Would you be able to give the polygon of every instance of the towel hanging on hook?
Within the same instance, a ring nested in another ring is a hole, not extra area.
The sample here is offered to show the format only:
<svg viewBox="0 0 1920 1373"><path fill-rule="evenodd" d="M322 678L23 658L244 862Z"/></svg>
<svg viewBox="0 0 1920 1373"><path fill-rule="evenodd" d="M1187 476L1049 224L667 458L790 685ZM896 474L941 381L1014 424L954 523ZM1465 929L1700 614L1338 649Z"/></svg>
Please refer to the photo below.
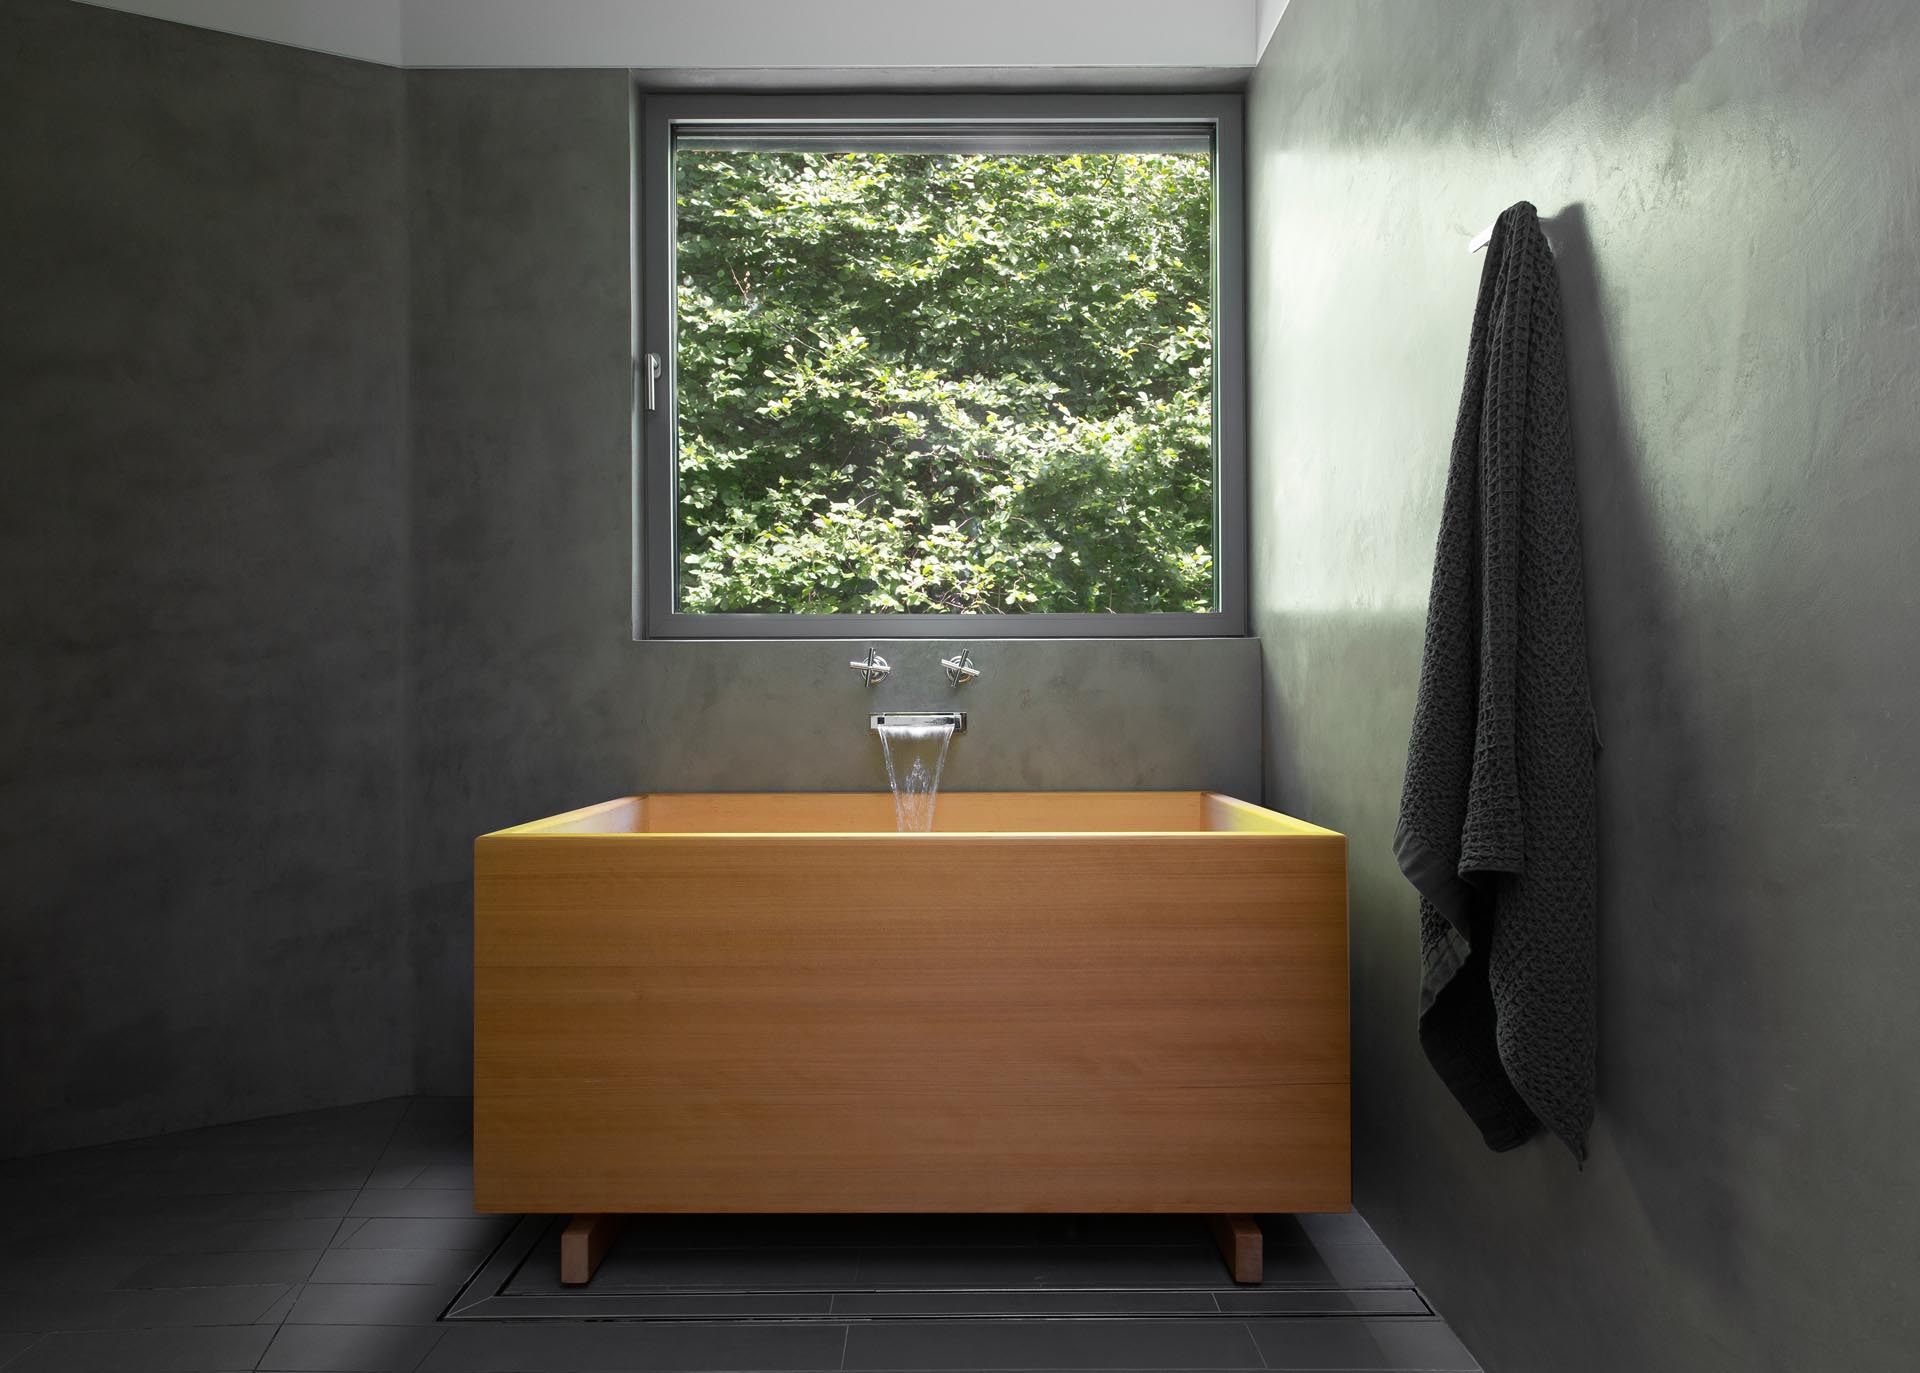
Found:
<svg viewBox="0 0 1920 1373"><path fill-rule="evenodd" d="M1479 252L1485 249L1489 246L1497 221L1489 223L1470 239L1467 251L1471 254ZM1548 246L1550 254L1554 251L1552 241L1548 238ZM1542 236L1546 237L1543 225Z"/></svg>
<svg viewBox="0 0 1920 1373"><path fill-rule="evenodd" d="M1450 455L1395 851L1401 869L1420 895L1420 1044L1433 1067L1496 1151L1514 1147L1545 1125L1582 1161L1594 1110L1597 975L1594 730L1584 615L1583 570L1557 274L1534 205L1521 201L1501 214L1478 287L1460 407Z"/></svg>

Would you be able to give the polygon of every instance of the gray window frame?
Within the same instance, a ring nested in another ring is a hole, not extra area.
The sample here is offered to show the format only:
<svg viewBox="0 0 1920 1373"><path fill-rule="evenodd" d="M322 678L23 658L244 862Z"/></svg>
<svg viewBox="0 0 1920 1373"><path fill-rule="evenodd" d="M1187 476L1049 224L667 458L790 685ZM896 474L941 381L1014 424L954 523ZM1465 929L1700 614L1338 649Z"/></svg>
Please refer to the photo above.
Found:
<svg viewBox="0 0 1920 1373"><path fill-rule="evenodd" d="M1021 639L1242 637L1248 633L1247 354L1243 99L1238 93L815 95L650 94L639 98L636 213L635 466L633 637L665 640L1017 638ZM1061 132L1140 124L1202 128L1212 139L1214 187L1213 243L1215 512L1219 605L1215 611L1150 613L914 614L689 613L675 610L677 440L672 148L675 127L702 124L744 124L883 125L1058 126ZM654 409L646 408L649 354L662 359Z"/></svg>

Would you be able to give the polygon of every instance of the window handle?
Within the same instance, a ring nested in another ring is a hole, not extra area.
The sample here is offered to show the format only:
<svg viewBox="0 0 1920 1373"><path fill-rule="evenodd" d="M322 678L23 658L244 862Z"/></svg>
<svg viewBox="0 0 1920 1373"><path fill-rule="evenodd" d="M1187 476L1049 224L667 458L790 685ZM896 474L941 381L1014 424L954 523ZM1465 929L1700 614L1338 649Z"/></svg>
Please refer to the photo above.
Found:
<svg viewBox="0 0 1920 1373"><path fill-rule="evenodd" d="M647 353L644 358L646 375L645 380L645 410L651 412L658 409L657 392L657 384L662 372L662 363L660 355L656 353Z"/></svg>

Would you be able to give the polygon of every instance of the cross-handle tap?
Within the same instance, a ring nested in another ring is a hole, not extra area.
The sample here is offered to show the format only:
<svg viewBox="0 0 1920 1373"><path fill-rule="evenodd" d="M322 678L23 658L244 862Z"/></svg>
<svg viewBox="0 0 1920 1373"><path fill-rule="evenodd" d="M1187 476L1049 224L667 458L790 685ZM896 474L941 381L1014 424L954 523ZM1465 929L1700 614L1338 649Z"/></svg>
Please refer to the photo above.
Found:
<svg viewBox="0 0 1920 1373"><path fill-rule="evenodd" d="M980 670L974 666L969 652L964 650L953 657L940 660L940 665L945 669L949 682L956 688L963 686L980 675Z"/></svg>
<svg viewBox="0 0 1920 1373"><path fill-rule="evenodd" d="M865 685L870 688L876 685L890 674L891 668L886 659L880 656L874 648L869 647L864 660L849 661L848 667L860 674Z"/></svg>

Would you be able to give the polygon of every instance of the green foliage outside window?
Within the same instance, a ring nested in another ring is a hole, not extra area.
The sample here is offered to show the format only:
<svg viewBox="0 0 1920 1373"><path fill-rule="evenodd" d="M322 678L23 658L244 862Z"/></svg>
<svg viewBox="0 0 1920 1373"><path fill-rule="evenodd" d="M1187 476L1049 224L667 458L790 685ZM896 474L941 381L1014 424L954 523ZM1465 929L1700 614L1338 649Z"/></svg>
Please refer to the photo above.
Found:
<svg viewBox="0 0 1920 1373"><path fill-rule="evenodd" d="M1210 611L1214 601L1209 157L1202 153L997 155L686 150L676 152L679 457L678 609L689 612L989 613Z"/></svg>

